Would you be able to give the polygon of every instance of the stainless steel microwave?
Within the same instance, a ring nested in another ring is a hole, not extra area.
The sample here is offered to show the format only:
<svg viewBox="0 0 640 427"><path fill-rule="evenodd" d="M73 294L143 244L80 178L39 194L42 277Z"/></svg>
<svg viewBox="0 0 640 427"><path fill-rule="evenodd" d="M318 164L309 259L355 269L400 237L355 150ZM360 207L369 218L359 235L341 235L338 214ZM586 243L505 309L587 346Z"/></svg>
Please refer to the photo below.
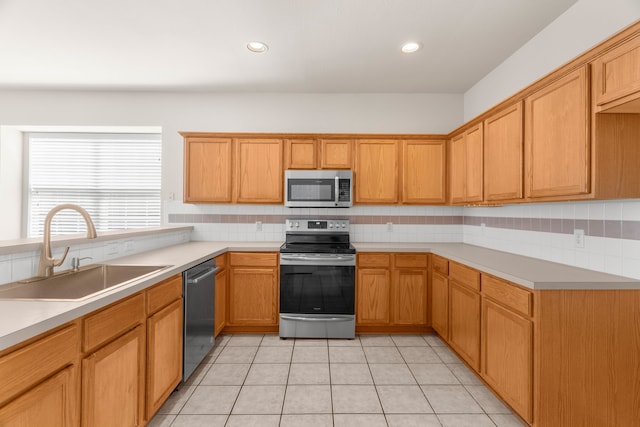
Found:
<svg viewBox="0 0 640 427"><path fill-rule="evenodd" d="M352 206L352 170L285 170L285 206L292 207L348 207Z"/></svg>

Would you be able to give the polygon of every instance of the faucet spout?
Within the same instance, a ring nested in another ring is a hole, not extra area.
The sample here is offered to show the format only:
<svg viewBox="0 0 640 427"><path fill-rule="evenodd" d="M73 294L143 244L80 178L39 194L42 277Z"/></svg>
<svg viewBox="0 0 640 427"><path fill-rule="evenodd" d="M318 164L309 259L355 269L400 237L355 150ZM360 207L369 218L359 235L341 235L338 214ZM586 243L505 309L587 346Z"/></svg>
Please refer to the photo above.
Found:
<svg viewBox="0 0 640 427"><path fill-rule="evenodd" d="M44 225L44 229L43 246L40 257L38 271L38 276L49 277L53 275L54 267L59 266L63 263L70 248L66 247L65 251L61 258L57 259L52 256L51 245L51 223L54 216L60 211L66 209L70 209L79 213L85 221L87 228L87 238L97 238L97 233L95 227L88 212L80 206L73 204L61 204L51 209L45 218Z"/></svg>

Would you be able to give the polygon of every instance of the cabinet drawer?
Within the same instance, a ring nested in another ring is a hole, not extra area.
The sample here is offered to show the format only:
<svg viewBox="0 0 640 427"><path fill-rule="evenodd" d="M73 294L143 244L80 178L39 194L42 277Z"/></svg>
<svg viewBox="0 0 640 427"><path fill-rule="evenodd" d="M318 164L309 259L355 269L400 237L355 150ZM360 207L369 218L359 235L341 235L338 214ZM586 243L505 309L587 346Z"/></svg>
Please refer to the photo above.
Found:
<svg viewBox="0 0 640 427"><path fill-rule="evenodd" d="M147 307L147 314L148 316L156 312L169 304L173 301L182 297L182 279L181 275L176 275L156 285L147 291L147 297L146 301Z"/></svg>
<svg viewBox="0 0 640 427"><path fill-rule="evenodd" d="M449 269L449 275L452 280L454 280L460 284L468 287L476 291L480 291L480 273L476 270L454 262L450 262Z"/></svg>
<svg viewBox="0 0 640 427"><path fill-rule="evenodd" d="M383 268L390 267L390 254L386 253L368 253L364 254L357 254L357 263L358 267Z"/></svg>
<svg viewBox="0 0 640 427"><path fill-rule="evenodd" d="M395 254L395 266L401 268L427 268L428 264L427 260L428 256L427 254Z"/></svg>
<svg viewBox="0 0 640 427"><path fill-rule="evenodd" d="M220 267L220 269L223 269L227 267L228 257L226 253L215 257L215 263L217 267Z"/></svg>
<svg viewBox="0 0 640 427"><path fill-rule="evenodd" d="M85 317L83 321L83 351L87 352L108 341L120 335L140 323L144 322L144 298L142 294L138 294L134 296L110 306L94 314Z"/></svg>
<svg viewBox="0 0 640 427"><path fill-rule="evenodd" d="M47 336L33 343L0 358L0 406L4 402L36 384L65 366L74 362L77 356L79 336L78 328L75 324L60 331Z"/></svg>
<svg viewBox="0 0 640 427"><path fill-rule="evenodd" d="M277 266L278 262L278 253L260 253L238 252L231 252L229 256L230 265L235 266Z"/></svg>
<svg viewBox="0 0 640 427"><path fill-rule="evenodd" d="M489 297L502 304L527 316L532 316L532 293L524 289L520 288L505 281L488 275L482 274L482 291L483 295Z"/></svg>
<svg viewBox="0 0 640 427"><path fill-rule="evenodd" d="M445 276L449 276L449 261L445 258L441 257L437 255L432 255L432 262L433 270L438 272Z"/></svg>

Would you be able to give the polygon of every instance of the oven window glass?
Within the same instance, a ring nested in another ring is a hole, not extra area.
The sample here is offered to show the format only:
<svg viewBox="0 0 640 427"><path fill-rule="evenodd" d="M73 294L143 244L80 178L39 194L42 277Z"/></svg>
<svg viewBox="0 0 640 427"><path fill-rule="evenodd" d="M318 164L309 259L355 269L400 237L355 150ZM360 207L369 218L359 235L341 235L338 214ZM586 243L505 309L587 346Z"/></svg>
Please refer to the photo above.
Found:
<svg viewBox="0 0 640 427"><path fill-rule="evenodd" d="M335 184L335 179L288 179L288 193L289 201L333 201L335 192L334 188Z"/></svg>
<svg viewBox="0 0 640 427"><path fill-rule="evenodd" d="M280 313L316 314L354 314L355 284L355 266L300 266L282 265L280 279Z"/></svg>

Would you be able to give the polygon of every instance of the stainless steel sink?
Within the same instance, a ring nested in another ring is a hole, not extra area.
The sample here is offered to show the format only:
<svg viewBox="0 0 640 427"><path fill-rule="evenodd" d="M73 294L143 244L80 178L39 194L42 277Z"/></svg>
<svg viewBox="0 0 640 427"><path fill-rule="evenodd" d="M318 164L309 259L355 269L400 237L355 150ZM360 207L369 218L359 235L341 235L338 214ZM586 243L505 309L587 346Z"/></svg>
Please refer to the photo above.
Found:
<svg viewBox="0 0 640 427"><path fill-rule="evenodd" d="M77 271L64 271L50 277L32 279L7 285L0 286L0 300L36 300L67 301L82 300L118 286L120 286L156 272L170 266L121 265L95 264L84 267Z"/></svg>

